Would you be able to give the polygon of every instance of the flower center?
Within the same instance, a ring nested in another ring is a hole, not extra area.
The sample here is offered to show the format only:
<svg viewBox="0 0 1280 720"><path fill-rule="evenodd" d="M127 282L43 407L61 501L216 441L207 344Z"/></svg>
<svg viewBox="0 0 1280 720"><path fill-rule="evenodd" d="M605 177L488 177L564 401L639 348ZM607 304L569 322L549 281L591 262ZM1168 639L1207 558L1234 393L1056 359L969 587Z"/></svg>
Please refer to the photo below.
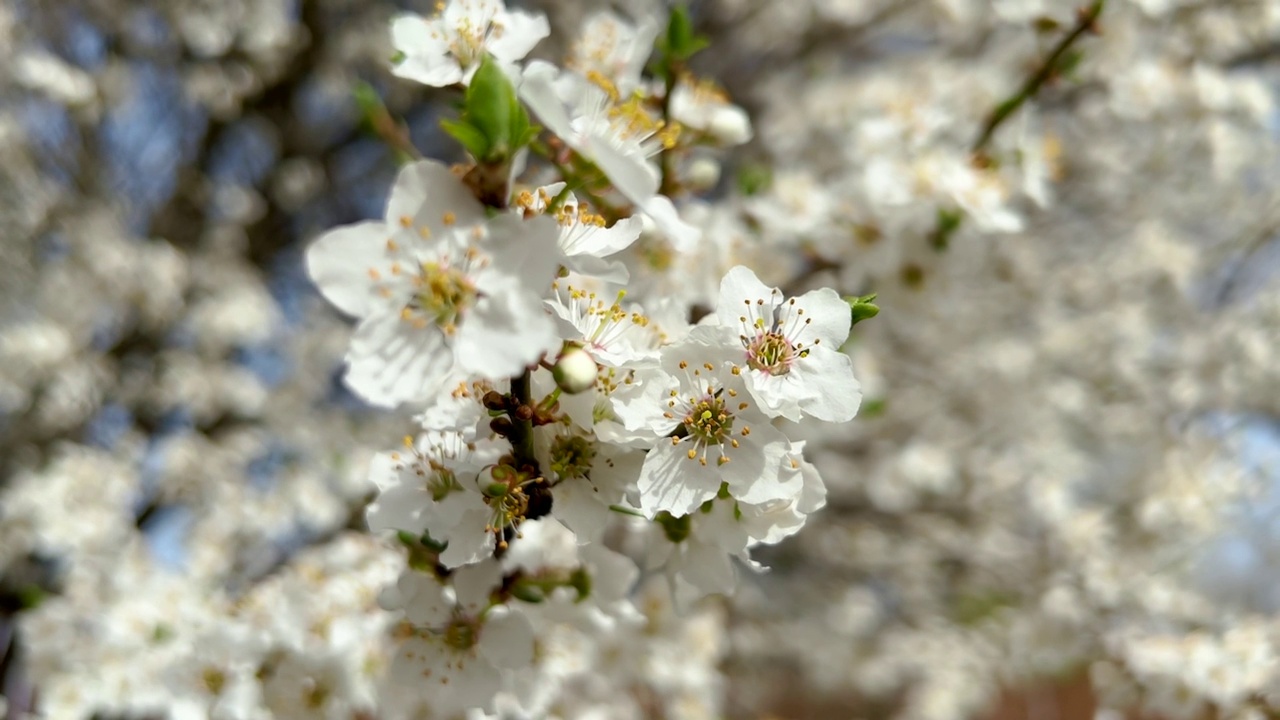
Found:
<svg viewBox="0 0 1280 720"><path fill-rule="evenodd" d="M407 309L416 316L420 316L442 328L451 335L464 312L475 303L478 293L468 277L461 269L436 262L423 262L421 266L421 271L416 283L416 291Z"/></svg>
<svg viewBox="0 0 1280 720"><path fill-rule="evenodd" d="M211 693L215 695L220 694L225 686L227 678L224 672L218 668L210 667L203 671L201 679L206 689Z"/></svg>
<svg viewBox="0 0 1280 720"><path fill-rule="evenodd" d="M585 477L590 470L596 453L595 449L587 439L579 436L558 436L553 442L551 448L551 469L562 478L578 478Z"/></svg>
<svg viewBox="0 0 1280 720"><path fill-rule="evenodd" d="M797 355L795 346L782 334L775 332L767 332L759 334L747 342L747 364L751 369L760 371L770 375L784 375L790 373L791 365Z"/></svg>
<svg viewBox="0 0 1280 720"><path fill-rule="evenodd" d="M688 434L699 446L718 445L728 440L732 431L734 419L723 398L717 395L707 395L691 405L689 410L683 419L683 425Z"/></svg>
<svg viewBox="0 0 1280 720"><path fill-rule="evenodd" d="M438 502L442 500L455 490L460 490L461 486L458 482L454 473L448 468L432 463L431 471L426 480L426 488L434 501Z"/></svg>
<svg viewBox="0 0 1280 720"><path fill-rule="evenodd" d="M611 106L608 111L608 117L612 129L618 138L645 143L655 136L659 144L652 148L653 154L662 149L670 149L676 147L681 128L677 123L668 124L650 114L644 104L644 98L637 94L627 101Z"/></svg>
<svg viewBox="0 0 1280 720"><path fill-rule="evenodd" d="M444 640L447 645L457 650L464 651L475 646L479 638L479 629L473 621L467 618L460 617L452 620L445 630L444 635Z"/></svg>

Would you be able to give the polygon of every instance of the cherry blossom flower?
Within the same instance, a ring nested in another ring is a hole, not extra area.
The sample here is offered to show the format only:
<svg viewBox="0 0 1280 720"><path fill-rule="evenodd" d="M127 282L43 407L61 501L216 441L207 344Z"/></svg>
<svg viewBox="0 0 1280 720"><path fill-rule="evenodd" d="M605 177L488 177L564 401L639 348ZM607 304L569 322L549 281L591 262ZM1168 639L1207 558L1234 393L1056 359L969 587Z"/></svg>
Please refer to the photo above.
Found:
<svg viewBox="0 0 1280 720"><path fill-rule="evenodd" d="M659 170L649 159L664 148L674 146L677 132L651 113L638 95L623 101L616 88L599 86L579 75L561 71L549 63L534 61L525 68L519 94L547 128L577 152L600 168L619 192L653 220L673 241L683 247L694 245L700 237L698 229L681 219L670 199L658 193L660 182Z"/></svg>
<svg viewBox="0 0 1280 720"><path fill-rule="evenodd" d="M834 291L826 288L809 292L797 298L785 298L779 289L766 287L749 268L738 266L729 271L722 281L716 316L720 326L737 330L743 351L737 360L748 389L767 415L799 420L803 413L828 422L844 422L855 416L861 399L861 389L853 373L851 358L838 350L850 334L851 318L849 305ZM708 332L707 328L698 328L695 333Z"/></svg>
<svg viewBox="0 0 1280 720"><path fill-rule="evenodd" d="M580 202L572 192L568 192L556 208L550 214L560 226L559 245L566 268L570 271L598 278L604 282L625 283L628 278L627 268L619 261L605 259L631 246L639 237L644 225L640 217L623 218L610 226L602 215L596 213L584 202ZM565 188L564 182L550 185L521 193L515 198L513 206L527 215L545 213Z"/></svg>
<svg viewBox="0 0 1280 720"><path fill-rule="evenodd" d="M659 367L636 371L640 392L615 404L615 412L628 429L651 433L657 442L647 455L638 480L642 511L650 515L665 511L678 516L686 514L717 495L724 485L732 496L751 503L786 497L789 490L779 482L780 467L786 448L785 438L752 403L739 372L732 363L734 350L726 335L702 334L663 349Z"/></svg>
<svg viewBox="0 0 1280 720"><path fill-rule="evenodd" d="M324 295L342 311L360 318L348 355L347 384L370 403L387 406L433 399L458 367L480 377L497 380L512 376L559 344L553 326L538 297L554 276L556 227L550 218L523 219L509 213L486 219L483 208L443 164L423 160L402 169L389 200L385 222L365 222L332 230L315 241L307 253L308 270Z"/></svg>
<svg viewBox="0 0 1280 720"><path fill-rule="evenodd" d="M450 575L448 587L430 574L407 570L396 585L382 594L381 603L387 610L402 610L405 620L398 631L401 642L389 673L389 680L405 687L419 687L425 682L439 689L429 695L433 710L444 716L474 708L489 708L496 694L511 680L511 672L528 666L533 660L533 632L526 617L506 606L492 604L491 595L501 584L503 571L499 563L491 560L461 568Z"/></svg>
<svg viewBox="0 0 1280 720"><path fill-rule="evenodd" d="M397 76L437 87L469 82L486 53L492 55L501 65L510 66L525 57L532 48L549 35L549 26L545 17L520 11L507 10L501 0L449 0L440 4L438 13L429 19L412 13L401 15L393 21L391 31L393 45L401 57L392 70Z"/></svg>

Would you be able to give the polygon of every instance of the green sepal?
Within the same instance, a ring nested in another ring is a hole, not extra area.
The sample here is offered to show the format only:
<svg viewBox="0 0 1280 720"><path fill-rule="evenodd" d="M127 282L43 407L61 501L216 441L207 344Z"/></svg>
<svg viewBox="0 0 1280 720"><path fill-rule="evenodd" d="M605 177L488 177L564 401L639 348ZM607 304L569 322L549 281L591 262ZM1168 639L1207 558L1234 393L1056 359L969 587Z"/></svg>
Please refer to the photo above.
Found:
<svg viewBox="0 0 1280 720"><path fill-rule="evenodd" d="M677 517L666 511L662 511L655 516L654 521L661 525L667 539L673 543L681 543L690 536L692 527L692 518L688 515Z"/></svg>
<svg viewBox="0 0 1280 720"><path fill-rule="evenodd" d="M510 591L512 596L522 601L535 604L544 602L546 598L546 591L537 581L526 578L521 578L512 585Z"/></svg>
<svg viewBox="0 0 1280 720"><path fill-rule="evenodd" d="M860 322L875 317L879 312L879 308L874 302L877 295L874 293L862 296L848 296L844 298L851 308L852 320L852 326Z"/></svg>
<svg viewBox="0 0 1280 720"><path fill-rule="evenodd" d="M573 571L568 582L568 586L574 588L577 593L577 597L575 602L581 602L587 599L591 595L592 589L592 580L590 574L582 566Z"/></svg>

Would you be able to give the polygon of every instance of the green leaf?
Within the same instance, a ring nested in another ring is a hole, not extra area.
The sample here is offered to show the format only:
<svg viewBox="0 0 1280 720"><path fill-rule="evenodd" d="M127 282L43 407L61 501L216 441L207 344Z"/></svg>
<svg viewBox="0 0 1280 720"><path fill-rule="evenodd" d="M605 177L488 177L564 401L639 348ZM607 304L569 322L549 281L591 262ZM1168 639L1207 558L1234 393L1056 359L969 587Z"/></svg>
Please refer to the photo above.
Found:
<svg viewBox="0 0 1280 720"><path fill-rule="evenodd" d="M455 121L441 121L443 129L462 144L478 163L485 165L500 166L507 164L516 153L536 138L539 128L534 127L511 82L491 57L485 56L465 92L460 117Z"/></svg>
<svg viewBox="0 0 1280 720"><path fill-rule="evenodd" d="M707 37L695 34L692 21L685 4L677 4L671 10L666 31L657 38L655 45L657 57L651 68L653 74L668 81L675 73L678 66L695 54L708 46L710 42Z"/></svg>
<svg viewBox="0 0 1280 720"><path fill-rule="evenodd" d="M513 115L519 111L519 105L514 88L505 75L487 54L472 79L465 96L465 119L487 139L488 153L475 159L484 162L493 162L508 157L512 151L513 141L512 133ZM524 121L527 126L527 117Z"/></svg>
<svg viewBox="0 0 1280 720"><path fill-rule="evenodd" d="M862 403L858 413L859 417L866 419L882 416L887 411L887 401L882 398L875 398L877 399L865 400Z"/></svg>
<svg viewBox="0 0 1280 720"><path fill-rule="evenodd" d="M772 182L772 173L770 168L766 165L758 163L746 163L739 169L736 177L738 189L745 196L751 196L756 195L768 189Z"/></svg>
<svg viewBox="0 0 1280 720"><path fill-rule="evenodd" d="M943 251L947 248L951 237L960 227L964 218L963 212L958 209L939 208L937 212L935 229L930 236L930 243L935 250Z"/></svg>
<svg viewBox="0 0 1280 720"><path fill-rule="evenodd" d="M367 121L375 115L379 114L385 110L383 102L376 89L367 82L358 82L353 89L353 96L361 117Z"/></svg>
<svg viewBox="0 0 1280 720"><path fill-rule="evenodd" d="M472 156L478 159L485 158L489 155L489 141L483 132L463 120L454 121L448 120L441 120L441 126L444 131L459 142Z"/></svg>

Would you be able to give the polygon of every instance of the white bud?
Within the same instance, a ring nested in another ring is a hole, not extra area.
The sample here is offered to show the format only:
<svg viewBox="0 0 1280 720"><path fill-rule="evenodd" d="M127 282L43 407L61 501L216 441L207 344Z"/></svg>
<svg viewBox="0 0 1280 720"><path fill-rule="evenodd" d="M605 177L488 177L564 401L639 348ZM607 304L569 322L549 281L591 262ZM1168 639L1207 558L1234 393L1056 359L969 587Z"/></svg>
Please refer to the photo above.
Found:
<svg viewBox="0 0 1280 720"><path fill-rule="evenodd" d="M741 108L734 106L725 106L715 110L708 126L708 132L713 136L726 145L739 145L748 142L752 137L752 129L750 121L745 111Z"/></svg>
<svg viewBox="0 0 1280 720"><path fill-rule="evenodd" d="M558 358L553 368L553 376L558 386L564 391L570 394L580 393L593 387L597 377L598 368L595 362L588 353L578 346L567 345Z"/></svg>
<svg viewBox="0 0 1280 720"><path fill-rule="evenodd" d="M719 181L721 173L720 163L711 158L701 157L693 160L688 166L686 181L690 188L696 191L701 191L713 189Z"/></svg>

